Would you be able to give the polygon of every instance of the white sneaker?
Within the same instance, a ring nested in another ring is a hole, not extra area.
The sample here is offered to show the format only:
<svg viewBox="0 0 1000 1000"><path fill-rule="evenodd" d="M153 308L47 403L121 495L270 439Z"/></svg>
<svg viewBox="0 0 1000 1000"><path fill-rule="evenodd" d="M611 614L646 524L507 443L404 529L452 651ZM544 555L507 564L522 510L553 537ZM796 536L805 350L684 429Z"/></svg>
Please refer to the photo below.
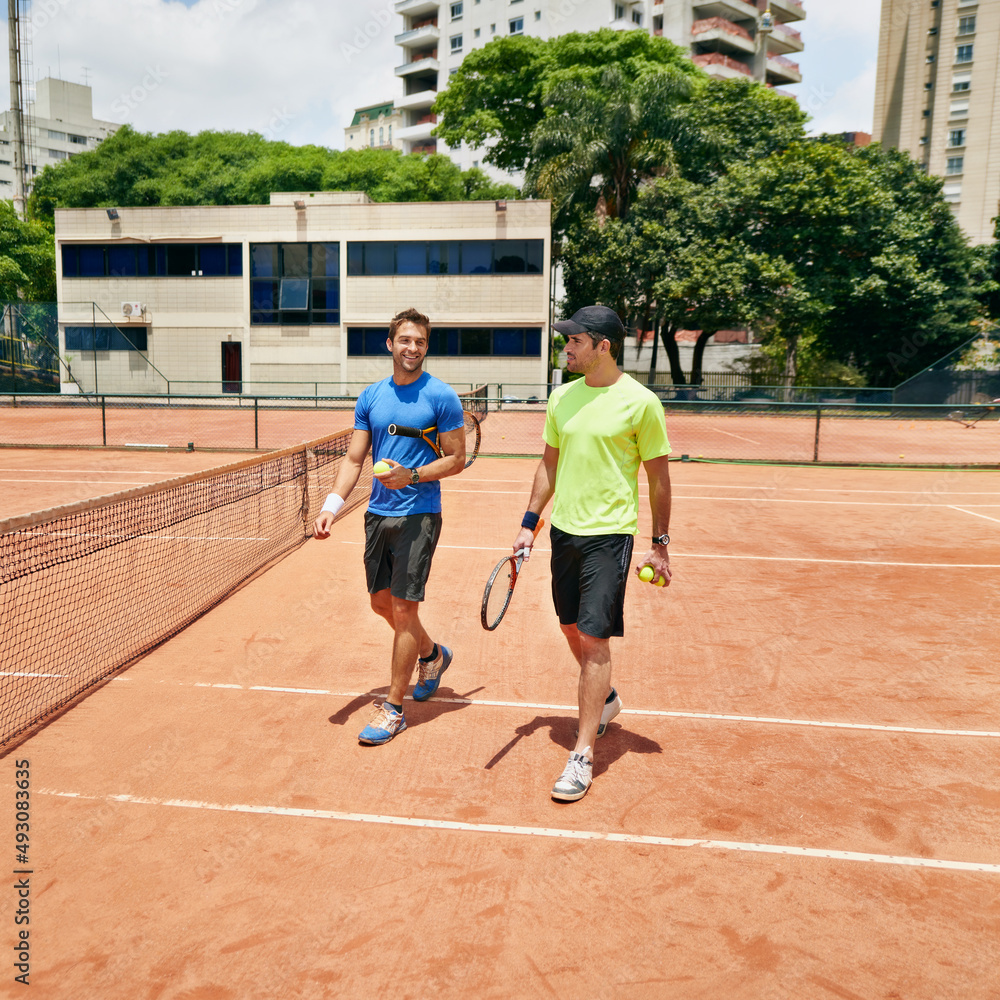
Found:
<svg viewBox="0 0 1000 1000"><path fill-rule="evenodd" d="M588 754L591 748L587 747L583 753L571 752L566 767L552 789L551 797L555 800L567 802L579 800L587 793L592 782L592 775L593 763Z"/></svg>

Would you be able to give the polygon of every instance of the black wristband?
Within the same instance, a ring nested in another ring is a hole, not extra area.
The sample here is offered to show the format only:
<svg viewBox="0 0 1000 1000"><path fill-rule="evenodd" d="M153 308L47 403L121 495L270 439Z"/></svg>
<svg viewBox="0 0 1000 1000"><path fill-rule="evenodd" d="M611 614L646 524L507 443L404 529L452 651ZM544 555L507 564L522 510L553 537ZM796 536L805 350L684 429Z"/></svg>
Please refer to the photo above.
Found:
<svg viewBox="0 0 1000 1000"><path fill-rule="evenodd" d="M534 531L538 524L540 517L540 515L527 510L522 519L521 526L530 530Z"/></svg>

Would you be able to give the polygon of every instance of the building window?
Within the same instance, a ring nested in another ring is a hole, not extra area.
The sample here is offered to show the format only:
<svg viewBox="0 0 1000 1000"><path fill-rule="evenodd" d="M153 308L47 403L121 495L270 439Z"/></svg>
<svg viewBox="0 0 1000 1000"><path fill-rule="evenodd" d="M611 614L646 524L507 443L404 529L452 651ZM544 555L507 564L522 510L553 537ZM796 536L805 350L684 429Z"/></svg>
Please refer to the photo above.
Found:
<svg viewBox="0 0 1000 1000"><path fill-rule="evenodd" d="M172 244L142 245L116 243L112 244L63 244L61 248L64 278L142 277L234 277L242 275L242 243Z"/></svg>
<svg viewBox="0 0 1000 1000"><path fill-rule="evenodd" d="M966 144L966 128L951 129L949 132L948 147L964 147Z"/></svg>
<svg viewBox="0 0 1000 1000"><path fill-rule="evenodd" d="M391 145L392 143L392 124L388 124L388 144Z"/></svg>
<svg viewBox="0 0 1000 1000"><path fill-rule="evenodd" d="M540 21L541 19L541 11L535 11L534 14L534 20L536 21Z"/></svg>
<svg viewBox="0 0 1000 1000"><path fill-rule="evenodd" d="M474 31L474 38L479 38L481 33L481 29L479 28L475 28Z"/></svg>
<svg viewBox="0 0 1000 1000"><path fill-rule="evenodd" d="M642 12L633 9L632 14L632 22L637 25L641 26L642 22Z"/></svg>
<svg viewBox="0 0 1000 1000"><path fill-rule="evenodd" d="M109 326L65 326L66 351L147 351L148 337L147 327L129 326L124 330Z"/></svg>
<svg viewBox="0 0 1000 1000"><path fill-rule="evenodd" d="M935 55L932 53L927 55L926 59L926 63L930 64L935 62Z"/></svg>
<svg viewBox="0 0 1000 1000"><path fill-rule="evenodd" d="M969 91L971 87L971 73L967 72L953 74L953 83L952 88L953 92L962 92Z"/></svg>
<svg viewBox="0 0 1000 1000"><path fill-rule="evenodd" d="M463 37L461 34L450 37L450 51L453 53L461 52L463 47Z"/></svg>
<svg viewBox="0 0 1000 1000"><path fill-rule="evenodd" d="M492 327L434 327L429 338L428 356L541 357L541 327L508 328ZM389 332L387 327L374 328L347 327L348 356L388 356L389 352L386 346Z"/></svg>
<svg viewBox="0 0 1000 1000"><path fill-rule="evenodd" d="M510 35L523 34L524 22L523 16L518 18L510 19L509 24L509 31Z"/></svg>
<svg viewBox="0 0 1000 1000"><path fill-rule="evenodd" d="M955 64L967 63L973 61L973 44L964 44L956 47Z"/></svg>
<svg viewBox="0 0 1000 1000"><path fill-rule="evenodd" d="M370 131L370 147L375 147L375 136L374 127Z"/></svg>
<svg viewBox="0 0 1000 1000"><path fill-rule="evenodd" d="M349 242L347 249L347 275L352 276L429 275L542 274L544 245L542 240L465 240L461 241L377 241Z"/></svg>
<svg viewBox="0 0 1000 1000"><path fill-rule="evenodd" d="M491 35L496 33L496 24L494 23L490 25L490 31Z"/></svg>
<svg viewBox="0 0 1000 1000"><path fill-rule="evenodd" d="M65 151L50 149L48 151L49 157L54 159L63 160L67 158L67 154Z"/></svg>
<svg viewBox="0 0 1000 1000"><path fill-rule="evenodd" d="M961 182L944 183L942 193L945 201L951 203L955 203L960 201L961 197L962 186Z"/></svg>
<svg viewBox="0 0 1000 1000"><path fill-rule="evenodd" d="M947 157L946 174L949 175L963 174L964 169L964 156Z"/></svg>
<svg viewBox="0 0 1000 1000"><path fill-rule="evenodd" d="M66 133L49 129L48 132L48 138L59 141L66 141L67 137Z"/></svg>
<svg viewBox="0 0 1000 1000"><path fill-rule="evenodd" d="M625 6L622 4L613 4L613 16L614 20L622 20L625 16Z"/></svg>
<svg viewBox="0 0 1000 1000"><path fill-rule="evenodd" d="M958 35L965 35L975 33L976 29L976 15L959 16Z"/></svg>
<svg viewBox="0 0 1000 1000"><path fill-rule="evenodd" d="M928 29L928 36L936 36L938 33L938 29L936 26Z"/></svg>
<svg viewBox="0 0 1000 1000"><path fill-rule="evenodd" d="M379 129L379 146L384 145L384 127L380 126Z"/></svg>
<svg viewBox="0 0 1000 1000"><path fill-rule="evenodd" d="M463 16L463 7L464 5L461 1L456 3L452 3L450 7L451 21L460 20Z"/></svg>
<svg viewBox="0 0 1000 1000"><path fill-rule="evenodd" d="M69 134L68 138L70 143L81 145L86 145L88 140L85 136L82 136L73 134Z"/></svg>
<svg viewBox="0 0 1000 1000"><path fill-rule="evenodd" d="M339 242L325 243L250 244L251 277L251 325L278 325L339 324Z"/></svg>
<svg viewBox="0 0 1000 1000"><path fill-rule="evenodd" d="M928 109L924 109L922 113L923 117L927 118L931 116L931 111Z"/></svg>
<svg viewBox="0 0 1000 1000"><path fill-rule="evenodd" d="M964 116L968 114L969 108L969 99L963 99L961 100L953 100L950 105L950 116Z"/></svg>

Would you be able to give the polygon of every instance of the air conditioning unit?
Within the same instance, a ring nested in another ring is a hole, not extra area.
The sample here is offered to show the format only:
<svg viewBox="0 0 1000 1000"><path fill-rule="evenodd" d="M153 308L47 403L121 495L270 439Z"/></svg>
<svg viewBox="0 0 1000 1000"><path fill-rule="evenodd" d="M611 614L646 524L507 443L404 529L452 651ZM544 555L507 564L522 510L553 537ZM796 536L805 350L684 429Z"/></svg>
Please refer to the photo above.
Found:
<svg viewBox="0 0 1000 1000"><path fill-rule="evenodd" d="M121 313L123 317L141 316L143 311L141 303L137 302L121 302Z"/></svg>

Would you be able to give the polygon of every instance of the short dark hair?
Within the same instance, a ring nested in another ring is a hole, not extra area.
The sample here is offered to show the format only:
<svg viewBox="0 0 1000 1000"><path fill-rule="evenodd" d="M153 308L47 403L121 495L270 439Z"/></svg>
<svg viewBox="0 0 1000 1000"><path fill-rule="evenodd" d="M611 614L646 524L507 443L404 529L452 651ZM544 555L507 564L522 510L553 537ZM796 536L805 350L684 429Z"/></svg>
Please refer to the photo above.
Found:
<svg viewBox="0 0 1000 1000"><path fill-rule="evenodd" d="M585 333L591 337L593 345L596 349L604 339L608 339L610 346L609 352L616 363L622 351L626 331L618 315L609 307L597 305L580 308L570 319L553 323L553 330L566 335L580 335Z"/></svg>
<svg viewBox="0 0 1000 1000"><path fill-rule="evenodd" d="M431 324L429 318L420 312L416 308L410 307L397 313L390 322L389 329L389 339L393 342L398 328L407 321L423 328L426 337L429 339L431 332Z"/></svg>
<svg viewBox="0 0 1000 1000"><path fill-rule="evenodd" d="M588 330L586 332L590 337L595 348L599 347L600 343L604 340L609 340L609 352L613 360L617 362L624 345L624 337L620 337L616 335L611 335L598 333Z"/></svg>

